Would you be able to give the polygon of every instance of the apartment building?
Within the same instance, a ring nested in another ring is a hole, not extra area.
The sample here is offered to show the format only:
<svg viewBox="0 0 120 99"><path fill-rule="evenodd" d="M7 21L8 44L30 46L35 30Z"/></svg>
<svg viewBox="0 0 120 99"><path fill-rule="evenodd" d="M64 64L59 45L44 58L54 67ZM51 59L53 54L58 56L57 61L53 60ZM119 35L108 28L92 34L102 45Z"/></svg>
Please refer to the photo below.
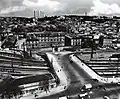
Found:
<svg viewBox="0 0 120 99"><path fill-rule="evenodd" d="M32 32L27 34L28 38L29 38L31 39L27 40L26 44L27 42L27 47L30 48L30 47L34 48L49 47L56 46L54 45L60 46L64 46L65 33L61 32ZM36 40L33 40L34 39Z"/></svg>

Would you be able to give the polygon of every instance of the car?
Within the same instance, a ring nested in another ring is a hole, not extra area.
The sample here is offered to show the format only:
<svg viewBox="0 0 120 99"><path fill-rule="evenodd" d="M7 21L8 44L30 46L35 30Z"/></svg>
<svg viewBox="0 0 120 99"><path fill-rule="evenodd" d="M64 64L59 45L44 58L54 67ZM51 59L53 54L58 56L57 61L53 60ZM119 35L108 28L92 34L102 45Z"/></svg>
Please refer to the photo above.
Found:
<svg viewBox="0 0 120 99"><path fill-rule="evenodd" d="M80 87L81 92L88 91L86 90L90 91L92 88L93 87L92 84L88 83L90 84L85 84L81 89Z"/></svg>
<svg viewBox="0 0 120 99"><path fill-rule="evenodd" d="M62 96L64 97L59 97L59 99L69 99L69 96Z"/></svg>
<svg viewBox="0 0 120 99"><path fill-rule="evenodd" d="M120 85L120 82L116 83L119 85Z"/></svg>
<svg viewBox="0 0 120 99"><path fill-rule="evenodd" d="M90 96L86 91L85 93L81 93L77 96L81 99L84 99L85 97L90 98Z"/></svg>
<svg viewBox="0 0 120 99"><path fill-rule="evenodd" d="M78 97L84 97L88 95L88 93L86 92L78 95L80 96Z"/></svg>
<svg viewBox="0 0 120 99"><path fill-rule="evenodd" d="M103 99L111 99L107 96L103 96Z"/></svg>
<svg viewBox="0 0 120 99"><path fill-rule="evenodd" d="M70 63L73 63L72 59L71 61L70 59Z"/></svg>

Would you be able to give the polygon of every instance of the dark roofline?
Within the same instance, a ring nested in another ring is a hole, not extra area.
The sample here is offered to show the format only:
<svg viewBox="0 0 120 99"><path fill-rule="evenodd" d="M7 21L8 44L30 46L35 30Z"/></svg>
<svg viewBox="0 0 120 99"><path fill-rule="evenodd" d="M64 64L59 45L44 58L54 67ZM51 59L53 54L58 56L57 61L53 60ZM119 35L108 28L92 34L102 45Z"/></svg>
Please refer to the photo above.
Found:
<svg viewBox="0 0 120 99"><path fill-rule="evenodd" d="M23 78L17 79L13 82L15 85L20 85L32 83L37 82L49 80L54 78L53 77L52 74L48 73L48 74L39 75L35 75L27 76Z"/></svg>

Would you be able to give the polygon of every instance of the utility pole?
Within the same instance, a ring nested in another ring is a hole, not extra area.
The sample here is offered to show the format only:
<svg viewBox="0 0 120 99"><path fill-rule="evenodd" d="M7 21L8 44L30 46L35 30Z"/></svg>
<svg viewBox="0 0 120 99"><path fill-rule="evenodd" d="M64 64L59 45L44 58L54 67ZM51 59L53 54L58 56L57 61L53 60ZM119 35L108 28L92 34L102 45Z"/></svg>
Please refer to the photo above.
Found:
<svg viewBox="0 0 120 99"><path fill-rule="evenodd" d="M93 57L93 50L94 48L93 43L94 45L93 40L94 42L93 38L94 36L92 34L91 45L90 43L91 47L91 60Z"/></svg>
<svg viewBox="0 0 120 99"><path fill-rule="evenodd" d="M13 63L13 59L11 62L12 72L14 72Z"/></svg>

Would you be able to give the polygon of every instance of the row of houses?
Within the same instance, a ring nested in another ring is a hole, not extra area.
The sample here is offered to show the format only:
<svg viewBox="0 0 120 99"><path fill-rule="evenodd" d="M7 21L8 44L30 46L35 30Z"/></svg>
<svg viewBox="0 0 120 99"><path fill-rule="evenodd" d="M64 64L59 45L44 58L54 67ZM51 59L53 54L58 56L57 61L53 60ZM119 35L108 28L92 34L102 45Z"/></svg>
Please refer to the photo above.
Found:
<svg viewBox="0 0 120 99"><path fill-rule="evenodd" d="M22 49L26 51L32 49L38 49L40 48L59 46L57 47L62 46L60 47L67 46L76 46L80 48L92 47L90 46L94 45L95 47L112 46L117 46L120 42L117 41L120 41L120 38L112 38L106 37L103 35L88 35L72 34L72 33L70 34L62 32L30 32L26 34L26 38L19 38L19 36L16 44L16 48L20 49L20 50Z"/></svg>
<svg viewBox="0 0 120 99"><path fill-rule="evenodd" d="M79 46L77 47L82 48L91 47L93 45L97 47L109 46L113 45L111 46L116 46L117 43L119 43L119 42L115 43L114 41L116 38L112 38L106 37L103 35L89 35L69 34L62 32L51 32L53 33L49 32L33 32L26 34L28 35L27 38L26 43L27 49L36 48L48 47L59 46ZM118 41L119 41L120 38L117 38Z"/></svg>

